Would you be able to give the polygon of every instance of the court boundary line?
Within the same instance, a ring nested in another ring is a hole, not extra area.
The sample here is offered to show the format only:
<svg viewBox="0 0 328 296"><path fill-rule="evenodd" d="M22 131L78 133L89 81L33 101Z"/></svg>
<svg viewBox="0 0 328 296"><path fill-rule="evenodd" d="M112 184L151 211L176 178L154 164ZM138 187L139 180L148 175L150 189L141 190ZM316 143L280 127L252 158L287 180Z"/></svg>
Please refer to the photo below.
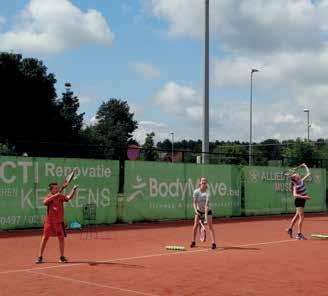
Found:
<svg viewBox="0 0 328 296"><path fill-rule="evenodd" d="M100 261L92 261L96 264L116 262L121 261L125 261L151 258L167 256L182 255L196 253L207 252L220 252L220 246L217 251L214 251L208 248L199 250L193 250L174 252L170 252L154 254L145 255L130 257L116 258ZM89 263L67 263L59 265L54 265L43 267L30 268L24 269L9 270L0 272L0 275L12 274L13 273L28 272L42 270L73 267L82 266ZM264 245L271 245L292 242L299 242L296 240L289 239L287 240L274 241L264 242L252 243L246 244L232 245L232 247L244 247Z"/></svg>
<svg viewBox="0 0 328 296"><path fill-rule="evenodd" d="M93 282L75 279L72 278L55 275L39 272L31 271L27 271L27 273L29 273L57 279L68 281L81 284L103 288L105 288L113 290L119 290L117 291L132 293L147 296L159 296L159 295L147 293L129 289L121 288L109 285L101 284Z"/></svg>
<svg viewBox="0 0 328 296"><path fill-rule="evenodd" d="M93 261L91 262L95 264L108 263L120 261L125 261L137 259L142 259L156 257L175 255L187 254L207 251L208 252L212 250L208 249L200 249L202 250L183 251L177 252L173 252L154 254L144 255L131 257L127 257L98 261ZM24 272L28 272L32 271L43 270L60 268L64 268L80 266L89 264L86 262L82 262L84 263L63 263L60 265L54 265L43 267L32 268L26 269L21 269L5 271L0 272L0 275L5 274Z"/></svg>

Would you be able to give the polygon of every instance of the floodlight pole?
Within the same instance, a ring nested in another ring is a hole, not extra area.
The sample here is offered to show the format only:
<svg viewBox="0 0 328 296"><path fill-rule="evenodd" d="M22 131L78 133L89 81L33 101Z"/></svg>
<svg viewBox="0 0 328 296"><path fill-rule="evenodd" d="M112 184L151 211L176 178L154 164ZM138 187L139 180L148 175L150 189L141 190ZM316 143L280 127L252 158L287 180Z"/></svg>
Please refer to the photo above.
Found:
<svg viewBox="0 0 328 296"><path fill-rule="evenodd" d="M256 69L252 69L251 71L250 84L250 131L249 148L249 166L253 165L252 164L252 129L252 108L253 102L252 104L253 82L253 75L255 72L259 72L260 71Z"/></svg>
<svg viewBox="0 0 328 296"><path fill-rule="evenodd" d="M170 161L174 162L174 133L172 132L170 133L172 137L172 145L171 158L172 160Z"/></svg>
<svg viewBox="0 0 328 296"><path fill-rule="evenodd" d="M209 32L209 0L205 0L205 55L205 59L204 88L203 111L203 131L202 154L202 163L204 164L208 163L209 143L209 37L210 39Z"/></svg>
<svg viewBox="0 0 328 296"><path fill-rule="evenodd" d="M311 141L310 140L310 129L311 125L310 123L309 116L310 110L308 109L304 109L304 112L307 113L307 142Z"/></svg>

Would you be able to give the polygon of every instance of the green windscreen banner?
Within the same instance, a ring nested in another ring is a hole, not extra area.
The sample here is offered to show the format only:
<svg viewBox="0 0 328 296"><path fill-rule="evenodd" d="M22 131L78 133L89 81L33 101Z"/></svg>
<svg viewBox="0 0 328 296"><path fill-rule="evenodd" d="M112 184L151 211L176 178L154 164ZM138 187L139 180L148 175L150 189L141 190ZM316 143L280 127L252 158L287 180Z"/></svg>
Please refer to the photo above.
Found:
<svg viewBox="0 0 328 296"><path fill-rule="evenodd" d="M112 161L76 159L44 158L10 157L0 157L0 229L8 229L34 227L39 227L43 225L44 219L46 212L46 208L43 204L44 197L49 193L48 188L49 183L56 182L61 185L66 176L74 169L76 173L77 179L62 193L68 195L74 183L78 183L79 188L75 196L72 200L65 204L65 221L69 223L76 220L83 224L83 207L88 203L95 203L97 208L96 213L96 223L113 223L117 219L116 215L118 184L118 161Z"/></svg>
<svg viewBox="0 0 328 296"><path fill-rule="evenodd" d="M125 170L124 193L118 195L119 177L119 161L51 158L9 157L0 157L0 230L22 228L39 227L43 225L46 209L43 203L44 198L48 193L48 184L54 182L61 185L66 175L74 169L78 178L69 187L65 189L64 194L68 194L75 182L79 184L79 188L74 198L65 205L65 223L77 221L83 224L83 209L87 203L96 203L96 223L114 223L119 220L126 222L168 220L190 219L194 218L193 199L193 191L198 188L200 178L205 177L208 181L208 191L210 195L210 205L214 217L222 217L241 216L242 208L246 215L261 215L291 213L295 211L294 200L291 190L291 180L283 175L285 169L276 167L243 167L228 165L207 165L159 162L133 161L126 161ZM305 211L310 212L326 211L326 171L322 169L310 169L312 175L305 183L308 193L312 198L306 202ZM241 179L244 186L243 205L241 201Z"/></svg>
<svg viewBox="0 0 328 296"><path fill-rule="evenodd" d="M192 201L193 191L198 188L199 180L202 176L206 177L209 181L209 185L208 189L211 197L211 206L214 217L225 216L240 215L241 211L240 204L240 173L237 167L229 166L203 165L176 163L147 162L139 161L127 161L125 167L125 186L124 195L120 200L121 204L119 218L126 222L149 220L180 219L189 219L194 216L193 212Z"/></svg>
<svg viewBox="0 0 328 296"><path fill-rule="evenodd" d="M174 164L170 163L134 161L127 161L125 165L125 180L124 197L122 197L122 213L119 215L124 222L128 222L148 220L179 219L184 219L186 215L186 205L185 200L189 194L190 188L185 183L184 164L180 163Z"/></svg>
<svg viewBox="0 0 328 296"><path fill-rule="evenodd" d="M257 167L244 167L242 171L243 171L245 190L245 215L262 215L273 214L290 213L295 212L294 199L291 187L291 181L289 177L284 176L285 169L277 167ZM317 212L326 210L326 174L325 170L319 169L311 169L311 176L305 183L308 193L312 198L306 202L305 211L310 212Z"/></svg>

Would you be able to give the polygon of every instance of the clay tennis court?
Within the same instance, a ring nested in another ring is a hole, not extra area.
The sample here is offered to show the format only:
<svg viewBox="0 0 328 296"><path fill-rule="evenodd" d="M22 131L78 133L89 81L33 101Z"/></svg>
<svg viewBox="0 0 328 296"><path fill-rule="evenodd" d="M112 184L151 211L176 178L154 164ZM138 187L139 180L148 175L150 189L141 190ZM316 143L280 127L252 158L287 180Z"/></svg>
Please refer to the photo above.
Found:
<svg viewBox="0 0 328 296"><path fill-rule="evenodd" d="M216 219L215 227L219 249L214 251L210 249L210 242L198 243L195 249L189 249L192 221L165 223L126 225L113 225L99 230L97 237L87 238L78 232L70 233L66 241L66 254L70 261L67 265L58 263L58 243L56 238L50 239L44 256L46 263L38 265L34 264L40 242L41 230L6 232L0 234L0 242L2 253L0 269L0 295L115 295L270 295L328 295L327 271L328 261L328 240L317 240L309 238L311 233L328 233L328 215L308 215L305 220L304 231L309 241L298 241L289 238L284 231L291 216L264 218L243 218L224 220ZM164 250L166 245L181 245L187 247L185 252Z"/></svg>

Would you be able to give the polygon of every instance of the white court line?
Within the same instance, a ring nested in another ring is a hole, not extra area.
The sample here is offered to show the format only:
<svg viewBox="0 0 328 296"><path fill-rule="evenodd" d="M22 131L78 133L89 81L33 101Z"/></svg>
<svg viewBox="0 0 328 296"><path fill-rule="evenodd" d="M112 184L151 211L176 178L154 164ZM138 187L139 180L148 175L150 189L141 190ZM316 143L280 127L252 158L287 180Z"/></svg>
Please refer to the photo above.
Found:
<svg viewBox="0 0 328 296"><path fill-rule="evenodd" d="M290 239L288 240L275 241L267 242L257 243L247 244L236 246L234 247L243 247L252 246L263 245L276 244L290 242L297 242L297 240L294 240Z"/></svg>
<svg viewBox="0 0 328 296"><path fill-rule="evenodd" d="M116 287L108 285L100 284L92 282L75 279L71 278L53 275L48 274L39 272L32 271L28 271L28 273L30 273L40 275L47 277L63 280L77 283L82 284L104 288L125 292L142 295L149 296L158 296L158 295L147 293L137 291L133 290Z"/></svg>
<svg viewBox="0 0 328 296"><path fill-rule="evenodd" d="M179 255L194 253L205 252L213 252L209 249L202 249L200 250L195 250L176 252L171 252L147 255L131 257L126 257L114 259L111 259L103 261L89 261L95 264L108 263L120 261L126 261L130 260L150 258L166 256ZM26 272L42 270L72 267L79 266L88 264L86 261L85 263L67 264L55 265L44 267L25 269L21 269L4 271L0 272L0 275L13 273ZM254 243L239 245L234 245L230 247L243 247L263 245L270 245L284 243L292 242L296 242L296 240L288 239L290 240L272 241L268 242ZM220 248L217 249L220 251Z"/></svg>
<svg viewBox="0 0 328 296"><path fill-rule="evenodd" d="M137 259L141 259L148 258L165 256L176 255L184 254L201 252L210 251L209 249L202 249L200 250L186 251L176 252L172 252L156 254L145 255L143 256L127 257L123 258L111 259L103 261L91 261L89 262L93 264L109 263L114 262L121 261L125 261ZM89 264L89 263L85 262L81 263L76 263L55 265L44 267L27 269L13 270L6 271L0 272L0 276L2 274L16 273L21 272L27 272L41 270L60 268L72 267L84 265Z"/></svg>

